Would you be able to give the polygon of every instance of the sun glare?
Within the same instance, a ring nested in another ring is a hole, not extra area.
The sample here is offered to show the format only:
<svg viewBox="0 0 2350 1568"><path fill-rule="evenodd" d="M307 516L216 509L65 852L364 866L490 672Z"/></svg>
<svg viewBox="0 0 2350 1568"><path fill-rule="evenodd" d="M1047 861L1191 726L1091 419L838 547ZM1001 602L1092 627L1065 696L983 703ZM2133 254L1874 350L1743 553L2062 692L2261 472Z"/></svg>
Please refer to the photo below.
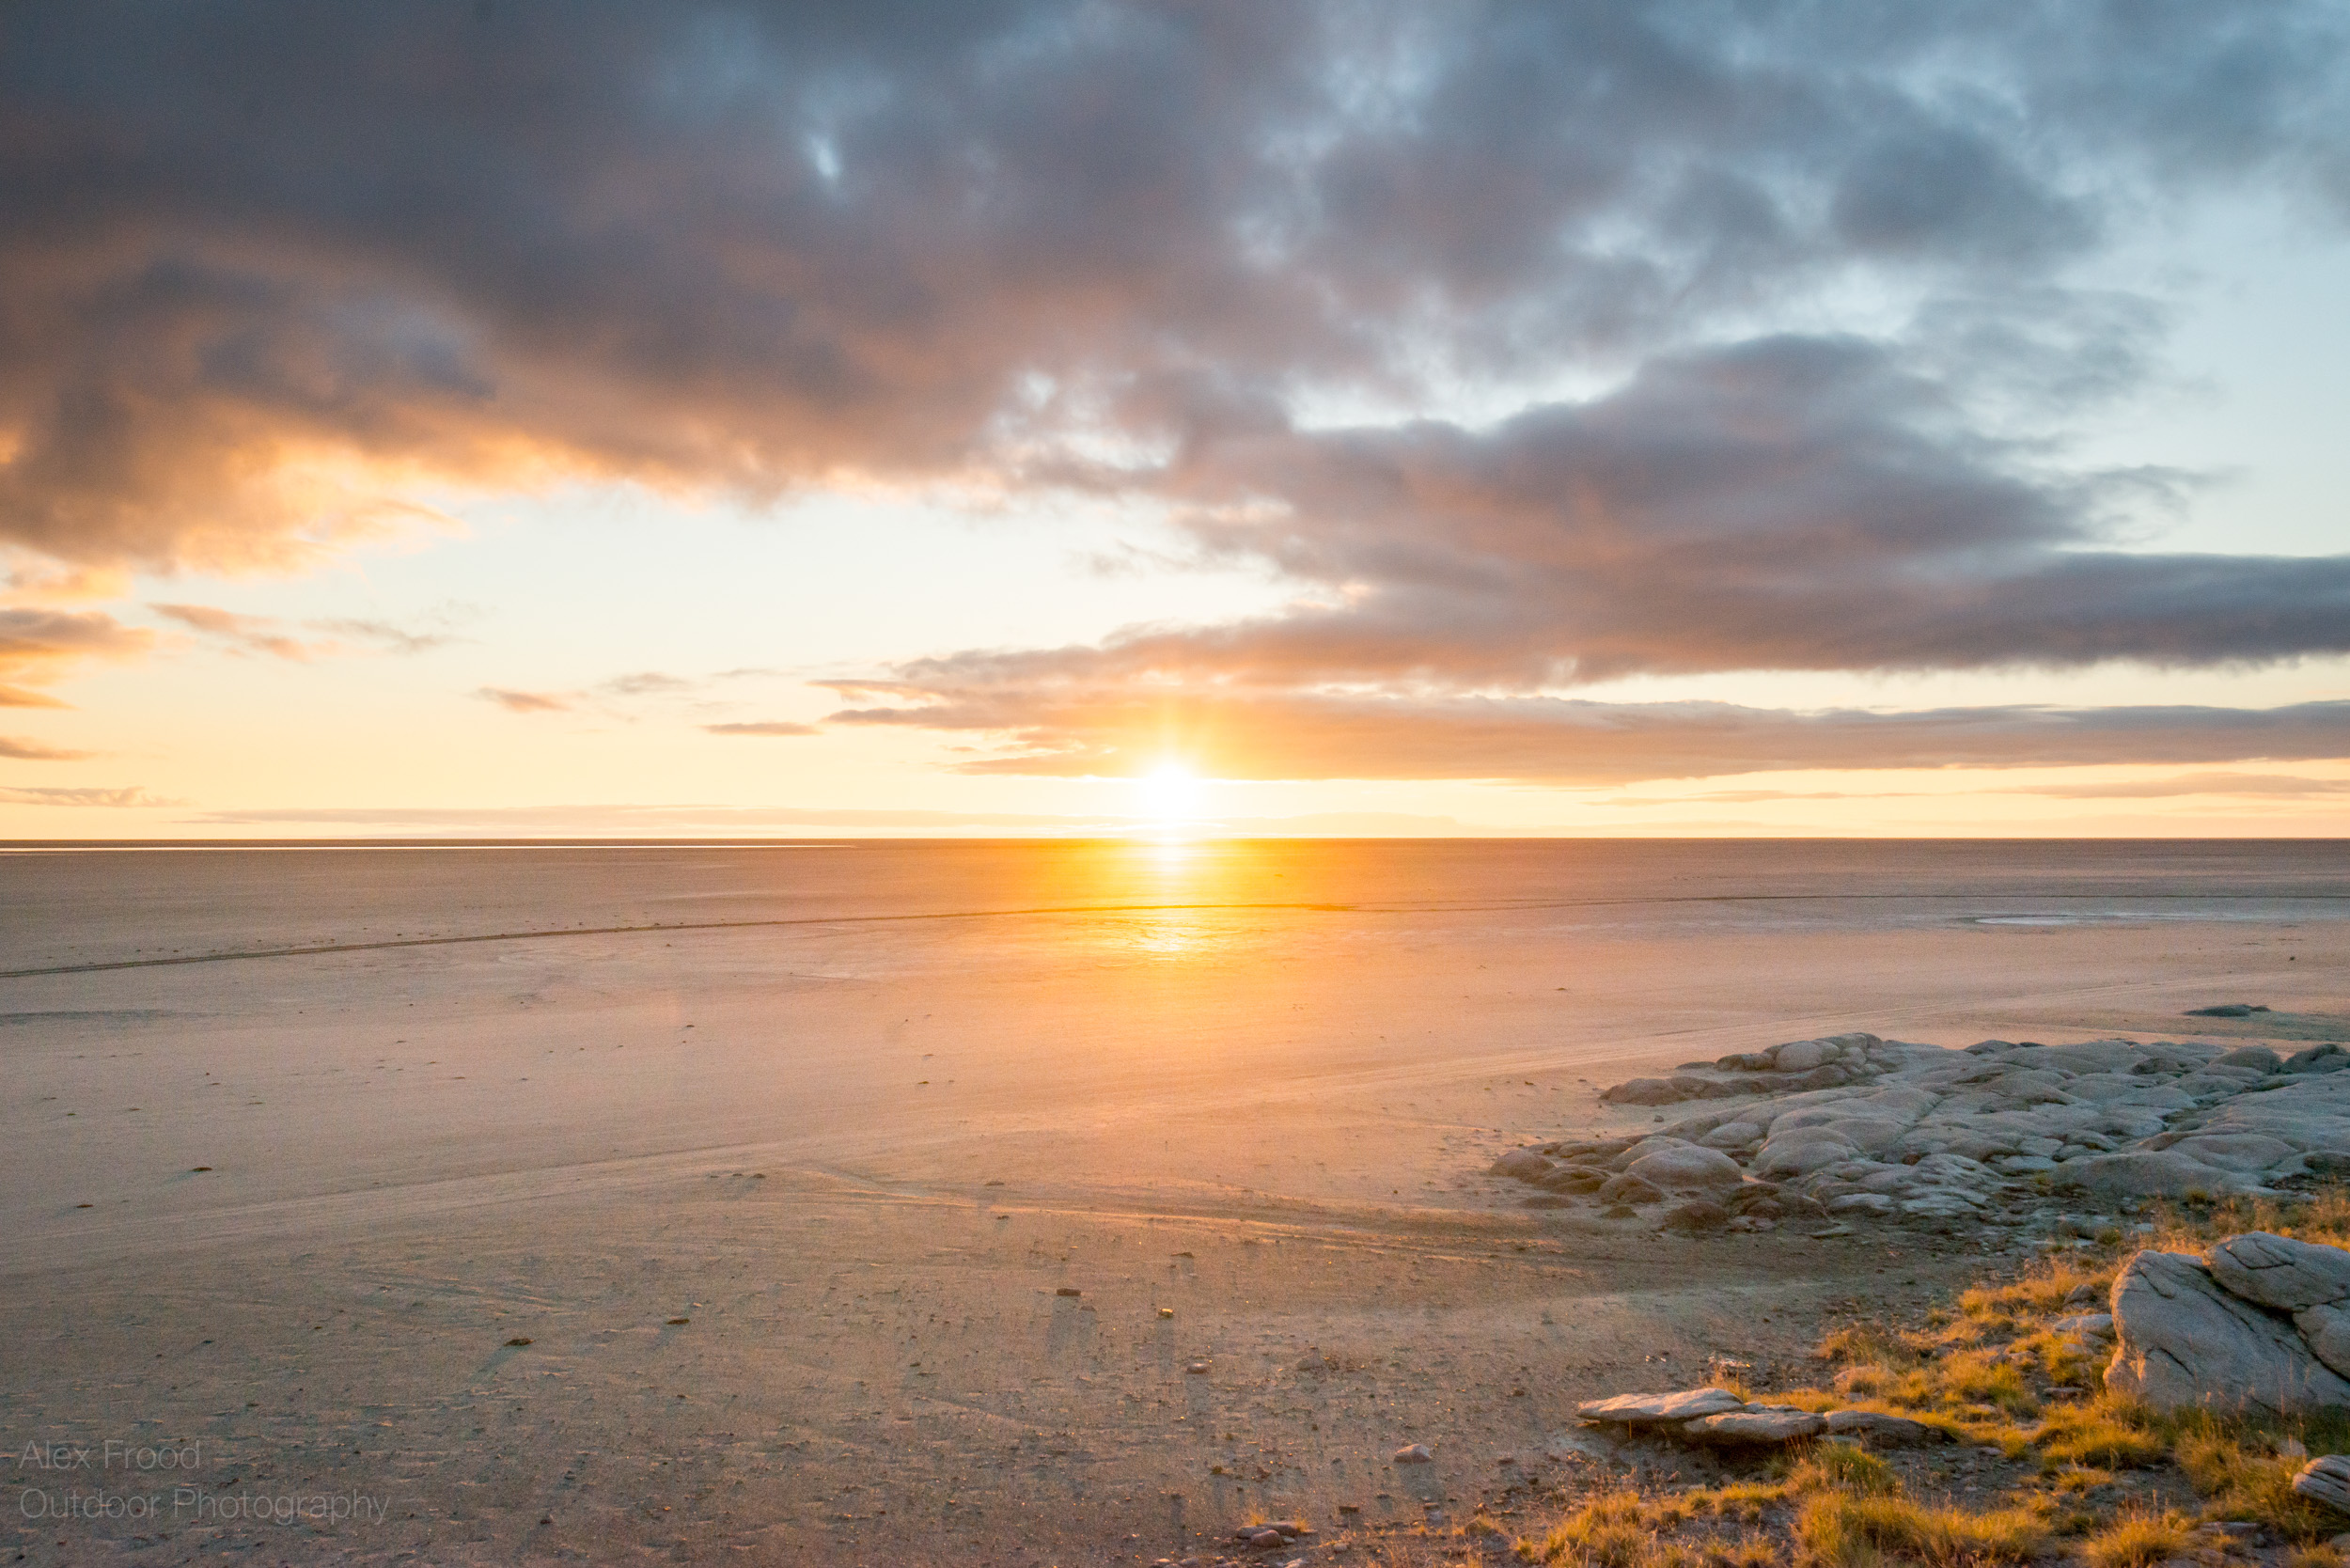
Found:
<svg viewBox="0 0 2350 1568"><path fill-rule="evenodd" d="M1190 769L1179 763L1169 762L1161 765L1138 780L1142 813L1163 823L1171 823L1196 815L1198 804L1200 780Z"/></svg>

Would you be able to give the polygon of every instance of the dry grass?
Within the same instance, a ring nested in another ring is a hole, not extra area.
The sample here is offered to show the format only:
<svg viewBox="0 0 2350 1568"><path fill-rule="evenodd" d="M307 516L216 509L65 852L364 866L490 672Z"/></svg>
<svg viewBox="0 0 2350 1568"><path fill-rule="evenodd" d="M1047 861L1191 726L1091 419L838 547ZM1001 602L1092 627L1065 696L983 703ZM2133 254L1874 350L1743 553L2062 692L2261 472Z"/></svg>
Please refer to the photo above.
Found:
<svg viewBox="0 0 2350 1568"><path fill-rule="evenodd" d="M2090 1568L2146 1568L2185 1553L2191 1544L2192 1521L2175 1511L2140 1508L2125 1512L2082 1544L2081 1554Z"/></svg>
<svg viewBox="0 0 2350 1568"><path fill-rule="evenodd" d="M1938 1565L2029 1562L2048 1545L2050 1531L2039 1511L2017 1507L1977 1513L1949 1505L1923 1504L1900 1496L1859 1496L1829 1490L1808 1499L1795 1524L1795 1536L1810 1558L1826 1568L1875 1568L1889 1557Z"/></svg>

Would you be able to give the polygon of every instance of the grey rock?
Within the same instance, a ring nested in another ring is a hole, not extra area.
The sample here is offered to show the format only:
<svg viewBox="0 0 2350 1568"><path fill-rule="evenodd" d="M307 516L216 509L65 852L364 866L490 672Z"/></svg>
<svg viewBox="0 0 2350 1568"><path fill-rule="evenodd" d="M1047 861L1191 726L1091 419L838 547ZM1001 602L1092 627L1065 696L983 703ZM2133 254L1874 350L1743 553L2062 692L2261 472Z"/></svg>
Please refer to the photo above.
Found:
<svg viewBox="0 0 2350 1568"><path fill-rule="evenodd" d="M1677 1103L1684 1097L1669 1081L1653 1078L1636 1078L1606 1089L1600 1097L1604 1103L1614 1105L1656 1105Z"/></svg>
<svg viewBox="0 0 2350 1568"><path fill-rule="evenodd" d="M1420 1444L1412 1444L1397 1449L1391 1456L1391 1463L1400 1466L1411 1466L1434 1463L1434 1454L1427 1446Z"/></svg>
<svg viewBox="0 0 2350 1568"><path fill-rule="evenodd" d="M1661 1222L1664 1229L1683 1233L1695 1234L1721 1230L1731 1217L1729 1212L1719 1204L1700 1198L1680 1204L1668 1212Z"/></svg>
<svg viewBox="0 0 2350 1568"><path fill-rule="evenodd" d="M2048 1325L2051 1330L2059 1333L2076 1334L2088 1337L2110 1337L2114 1332L2114 1317L2109 1313L2078 1313L2057 1318Z"/></svg>
<svg viewBox="0 0 2350 1568"><path fill-rule="evenodd" d="M2289 1416L2350 1407L2350 1384L2319 1362L2286 1321L2221 1289L2201 1259L2149 1250L2134 1255L2116 1280L2111 1303L2119 1344L2105 1375L2107 1388L2163 1413L2200 1408L2233 1414Z"/></svg>
<svg viewBox="0 0 2350 1568"><path fill-rule="evenodd" d="M2283 1063L2274 1051L2264 1046L2247 1046L2226 1053L2209 1065L2211 1071L2250 1072L2265 1076L2279 1072Z"/></svg>
<svg viewBox="0 0 2350 1568"><path fill-rule="evenodd" d="M1736 1188L1745 1177L1735 1159L1716 1150L1684 1144L1643 1153L1625 1168L1625 1174L1647 1182L1661 1190L1678 1192L1718 1192Z"/></svg>
<svg viewBox="0 0 2350 1568"><path fill-rule="evenodd" d="M1675 1426L1685 1421L1743 1409L1746 1402L1724 1388L1710 1388L1668 1393L1628 1394L1578 1403L1575 1415L1583 1420L1624 1425L1632 1428Z"/></svg>
<svg viewBox="0 0 2350 1568"><path fill-rule="evenodd" d="M2064 1187L2080 1189L2094 1198L2109 1201L2150 1197L2182 1198L2196 1195L2217 1195L2236 1190L2243 1184L2239 1178L2172 1152L2134 1150L2068 1161L2060 1168L2056 1180Z"/></svg>
<svg viewBox="0 0 2350 1568"><path fill-rule="evenodd" d="M1885 1446L1912 1446L1948 1441L1948 1434L1937 1428L1919 1421L1878 1412L1856 1410L1841 1410L1826 1414L1823 1427L1829 1435L1848 1436Z"/></svg>
<svg viewBox="0 0 2350 1568"><path fill-rule="evenodd" d="M2327 1304L2310 1308L2295 1313L2295 1324L2304 1341L2320 1361L2337 1372L2350 1379L2350 1309L2339 1304Z"/></svg>
<svg viewBox="0 0 2350 1568"><path fill-rule="evenodd" d="M1825 1203L1828 1214L1848 1216L1859 1215L1884 1215L1893 1213L1898 1205L1895 1199L1887 1194L1860 1192L1831 1199Z"/></svg>
<svg viewBox="0 0 2350 1568"><path fill-rule="evenodd" d="M1791 1073L1807 1073L1823 1065L1839 1054L1824 1041L1808 1040L1783 1043L1771 1052L1774 1066L1779 1071Z"/></svg>
<svg viewBox="0 0 2350 1568"><path fill-rule="evenodd" d="M1545 1174L1552 1168L1550 1161L1531 1149L1520 1148L1504 1152L1489 1168L1489 1174L1510 1179L1531 1181Z"/></svg>
<svg viewBox="0 0 2350 1568"><path fill-rule="evenodd" d="M2229 1018L2248 1016L2257 1011L2269 1011L2264 1005L2237 1003L2210 1006L2187 1011L2183 1016L2204 1016Z"/></svg>
<svg viewBox="0 0 2350 1568"><path fill-rule="evenodd" d="M2350 1068L2350 1053L2340 1043L2328 1043L2308 1047L2285 1058L2281 1070L2286 1074L2326 1074Z"/></svg>
<svg viewBox="0 0 2350 1568"><path fill-rule="evenodd" d="M1782 1408L1753 1408L1705 1417L1687 1421L1679 1432L1684 1439L1711 1445L1736 1446L1782 1444L1817 1435L1825 1430L1825 1419L1821 1415L1797 1409Z"/></svg>
<svg viewBox="0 0 2350 1568"><path fill-rule="evenodd" d="M1625 1172L1611 1178L1598 1189L1597 1196L1606 1203L1638 1205L1662 1200L1664 1193L1642 1178Z"/></svg>
<svg viewBox="0 0 2350 1568"><path fill-rule="evenodd" d="M2228 1237L2212 1247L2206 1259L2213 1277L2228 1292L2262 1306L2291 1312L2350 1298L2350 1251L2258 1231Z"/></svg>
<svg viewBox="0 0 2350 1568"><path fill-rule="evenodd" d="M1595 1192L1611 1179L1608 1172L1585 1167L1569 1165L1559 1168L1535 1180L1534 1184L1548 1192L1576 1194Z"/></svg>
<svg viewBox="0 0 2350 1568"><path fill-rule="evenodd" d="M2340 1513L2350 1513L2350 1456L2329 1455L2313 1459L2295 1476L2291 1488L2295 1494Z"/></svg>

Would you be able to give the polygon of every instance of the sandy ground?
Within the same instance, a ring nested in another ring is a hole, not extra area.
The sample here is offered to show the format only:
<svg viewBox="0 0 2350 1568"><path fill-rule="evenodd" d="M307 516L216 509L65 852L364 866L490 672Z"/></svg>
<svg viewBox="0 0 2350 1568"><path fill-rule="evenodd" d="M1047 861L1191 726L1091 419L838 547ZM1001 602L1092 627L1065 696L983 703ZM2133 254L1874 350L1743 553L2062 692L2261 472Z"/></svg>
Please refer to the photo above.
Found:
<svg viewBox="0 0 2350 1568"><path fill-rule="evenodd" d="M1990 927L1940 917L1884 928L1829 918L1653 930L1481 911L1227 908L597 935L24 977L4 981L0 1432L16 1465L0 1543L26 1561L484 1561L1133 1562L1194 1552L1252 1513L1345 1526L1515 1504L1555 1464L1576 1399L1700 1377L1711 1354L1769 1362L1801 1356L1829 1298L1926 1294L1981 1262L1956 1245L1603 1234L1524 1207L1482 1168L1501 1147L1578 1127L1646 1125L1652 1113L1602 1110L1599 1085L1677 1061L1851 1027L1957 1045L1978 1038L2182 1037L2181 1009L2222 999L2342 1012L2350 923L2253 919ZM1439 1463L1406 1471L1386 1458L1403 1442L1429 1444ZM352 1517L254 1519L291 1502Z"/></svg>

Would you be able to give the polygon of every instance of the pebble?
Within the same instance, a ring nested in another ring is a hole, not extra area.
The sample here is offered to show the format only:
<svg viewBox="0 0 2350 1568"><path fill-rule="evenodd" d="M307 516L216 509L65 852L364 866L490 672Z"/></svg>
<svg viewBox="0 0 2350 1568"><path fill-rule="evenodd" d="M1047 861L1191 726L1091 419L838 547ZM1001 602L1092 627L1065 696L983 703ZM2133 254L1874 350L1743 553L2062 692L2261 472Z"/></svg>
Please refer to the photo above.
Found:
<svg viewBox="0 0 2350 1568"><path fill-rule="evenodd" d="M1397 1449L1391 1457L1391 1463L1400 1466L1413 1466L1432 1463L1434 1455L1427 1446L1416 1443Z"/></svg>

